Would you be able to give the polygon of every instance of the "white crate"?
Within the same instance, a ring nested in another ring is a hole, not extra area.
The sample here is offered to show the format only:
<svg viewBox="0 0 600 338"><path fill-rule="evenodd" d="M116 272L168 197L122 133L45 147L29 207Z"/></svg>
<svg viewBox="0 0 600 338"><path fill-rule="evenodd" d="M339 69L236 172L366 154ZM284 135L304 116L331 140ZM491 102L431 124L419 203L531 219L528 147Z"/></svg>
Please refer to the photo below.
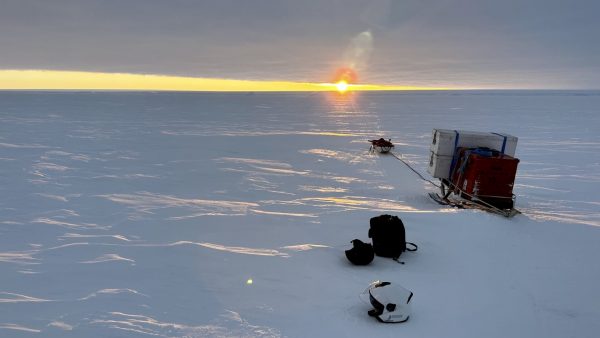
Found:
<svg viewBox="0 0 600 338"><path fill-rule="evenodd" d="M511 135L498 133L482 132L459 130L434 129L430 150L435 154L439 156L452 156L456 147L488 147L500 151L504 148L504 153L514 157L516 151L517 137ZM458 143L456 139L458 136Z"/></svg>
<svg viewBox="0 0 600 338"><path fill-rule="evenodd" d="M450 167L452 162L453 156L445 156L436 154L431 150L430 155L429 163L427 171L434 177L437 178L448 179L449 177Z"/></svg>

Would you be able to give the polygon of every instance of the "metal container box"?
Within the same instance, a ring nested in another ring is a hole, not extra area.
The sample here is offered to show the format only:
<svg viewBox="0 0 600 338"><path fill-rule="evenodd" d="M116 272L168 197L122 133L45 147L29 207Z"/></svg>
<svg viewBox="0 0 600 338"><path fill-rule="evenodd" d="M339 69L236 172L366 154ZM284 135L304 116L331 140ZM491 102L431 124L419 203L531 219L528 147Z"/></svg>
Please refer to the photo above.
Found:
<svg viewBox="0 0 600 338"><path fill-rule="evenodd" d="M439 156L453 156L455 148L460 147L486 147L497 150L506 154L514 157L515 155L518 138L512 135L499 133L441 129L434 129L430 150L435 154Z"/></svg>
<svg viewBox="0 0 600 338"><path fill-rule="evenodd" d="M430 148L430 159L428 167L428 171L433 177L443 179L449 179L453 161L455 151L456 148L467 147L467 148L486 147L499 151L512 157L515 155L518 138L511 135L499 133L483 132L459 130L437 129L433 129L432 138L432 142Z"/></svg>
<svg viewBox="0 0 600 338"><path fill-rule="evenodd" d="M449 156L438 155L431 151L430 153L430 157L427 170L432 177L448 179L450 173L450 169L453 157Z"/></svg>

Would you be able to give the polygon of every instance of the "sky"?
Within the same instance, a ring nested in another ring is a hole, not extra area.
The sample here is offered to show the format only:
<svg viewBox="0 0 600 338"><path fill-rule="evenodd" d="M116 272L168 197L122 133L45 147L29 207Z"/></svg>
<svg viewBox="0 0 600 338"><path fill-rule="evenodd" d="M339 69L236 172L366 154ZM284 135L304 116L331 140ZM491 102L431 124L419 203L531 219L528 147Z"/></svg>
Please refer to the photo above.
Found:
<svg viewBox="0 0 600 338"><path fill-rule="evenodd" d="M600 2L591 0L558 1L554 0L305 0L301 1L269 0L236 1L230 0L0 0L0 88L11 87L6 70L39 70L163 75L177 77L210 78L255 81L280 81L310 83L335 82L338 69L351 66L356 72L357 83L399 86L462 88L533 88L600 89Z"/></svg>

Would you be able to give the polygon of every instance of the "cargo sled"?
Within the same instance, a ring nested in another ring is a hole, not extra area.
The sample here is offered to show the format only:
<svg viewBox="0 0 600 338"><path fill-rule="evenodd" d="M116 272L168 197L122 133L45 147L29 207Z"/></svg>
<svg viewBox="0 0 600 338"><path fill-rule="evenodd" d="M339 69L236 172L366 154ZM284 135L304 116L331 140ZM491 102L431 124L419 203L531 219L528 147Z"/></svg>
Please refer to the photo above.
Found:
<svg viewBox="0 0 600 338"><path fill-rule="evenodd" d="M431 147L431 156L428 170L432 176L440 179L440 194L430 193L430 197L438 203L460 208L476 208L492 212L507 217L511 217L519 213L514 207L515 197L512 191L519 159L513 157L516 149L517 138L506 134L443 130L436 128L433 132L433 139Z"/></svg>

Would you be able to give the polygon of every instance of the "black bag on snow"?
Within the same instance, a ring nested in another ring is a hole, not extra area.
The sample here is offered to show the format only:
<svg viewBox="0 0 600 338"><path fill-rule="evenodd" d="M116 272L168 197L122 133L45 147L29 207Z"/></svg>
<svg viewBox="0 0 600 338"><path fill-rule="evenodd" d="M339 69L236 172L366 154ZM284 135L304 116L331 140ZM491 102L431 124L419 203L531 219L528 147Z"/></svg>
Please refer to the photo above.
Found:
<svg viewBox="0 0 600 338"><path fill-rule="evenodd" d="M401 219L395 216L384 214L370 219L370 227L368 235L372 240L375 255L383 257L389 257L397 260L404 251L416 251L418 246L413 243L406 242L405 232L405 228ZM407 248L407 244L414 246L414 248Z"/></svg>
<svg viewBox="0 0 600 338"><path fill-rule="evenodd" d="M350 262L356 265L366 265L370 263L374 258L374 253L373 248L371 244L362 242L358 239L355 239L350 242L353 244L353 248L345 251L346 256Z"/></svg>

